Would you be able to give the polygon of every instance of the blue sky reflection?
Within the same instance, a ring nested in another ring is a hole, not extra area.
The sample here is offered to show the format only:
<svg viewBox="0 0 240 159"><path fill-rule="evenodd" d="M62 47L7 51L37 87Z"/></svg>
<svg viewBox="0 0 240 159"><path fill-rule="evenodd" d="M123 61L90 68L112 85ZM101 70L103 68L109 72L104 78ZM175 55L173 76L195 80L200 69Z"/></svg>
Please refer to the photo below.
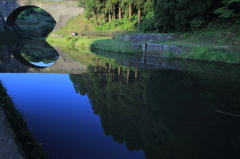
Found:
<svg viewBox="0 0 240 159"><path fill-rule="evenodd" d="M76 94L68 74L19 73L0 73L0 79L3 83L9 94L13 99L16 106L23 114L27 118L28 126L40 143L43 143L43 147L48 154L50 158L70 159L94 159L98 158L105 159L112 159L135 158L140 159L145 158L142 151L134 151L132 152L128 151L124 144L119 144L113 141L111 137L106 137L102 128L99 116L93 114L87 95L83 96Z"/></svg>

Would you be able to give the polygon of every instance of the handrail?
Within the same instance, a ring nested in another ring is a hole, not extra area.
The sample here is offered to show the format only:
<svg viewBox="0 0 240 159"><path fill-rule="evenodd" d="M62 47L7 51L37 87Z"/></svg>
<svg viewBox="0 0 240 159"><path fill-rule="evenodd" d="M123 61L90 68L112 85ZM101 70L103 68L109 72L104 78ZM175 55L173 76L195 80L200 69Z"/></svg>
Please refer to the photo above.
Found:
<svg viewBox="0 0 240 159"><path fill-rule="evenodd" d="M82 31L82 35L81 33L80 36L85 36L94 37L98 36L99 37L105 37L114 38L115 35L121 33L137 33L136 31L122 30L108 30L104 31Z"/></svg>

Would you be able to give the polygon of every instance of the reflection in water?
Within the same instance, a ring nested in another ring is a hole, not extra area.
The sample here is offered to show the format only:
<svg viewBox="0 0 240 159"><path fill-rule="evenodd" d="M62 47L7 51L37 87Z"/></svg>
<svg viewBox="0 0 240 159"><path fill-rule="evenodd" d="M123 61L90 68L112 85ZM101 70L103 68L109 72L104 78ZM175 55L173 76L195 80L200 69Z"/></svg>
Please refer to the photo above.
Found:
<svg viewBox="0 0 240 159"><path fill-rule="evenodd" d="M57 76L52 74L29 74L19 75L16 82L15 73L7 79L13 85L11 94L18 104L21 99L25 99L23 104L34 108L32 114L36 114L40 118L35 123L31 123L30 128L40 142L44 142L43 146L50 156L67 159L72 158L107 158L141 158L143 150L146 159L205 159L212 158L224 159L228 158L235 159L240 158L240 131L239 127L240 121L240 80L239 67L214 63L204 63L149 57L130 56L104 53L104 57L88 53L80 53L73 49L67 51L87 67L87 71L83 71L79 74L61 75ZM106 136L111 136L114 141L120 144L125 144L129 151L139 151L130 153L115 145L106 137L100 137L102 129L96 129L99 121L99 115L102 127ZM61 63L59 67L54 70L56 72L63 67L76 68L81 68L70 60L67 64ZM60 57L56 64L48 68L52 68L65 56L62 52ZM16 89L23 85L25 89ZM15 83L20 81L26 82L22 84ZM86 109L92 107L91 112ZM92 112L98 115L93 117ZM151 70L143 68L156 68ZM29 55L30 59L35 57ZM90 101L90 106L87 97Z"/></svg>
<svg viewBox="0 0 240 159"><path fill-rule="evenodd" d="M111 137L107 137L105 136L98 116L93 114L89 100L87 96L80 96L76 94L73 87L68 74L64 74L22 73L1 73L0 77L7 89L9 94L13 97L13 101L16 103L16 107L24 112L24 116L28 123L32 121L32 116L37 116L39 120L34 120L34 122L28 124L28 127L40 143L43 143L42 147L46 152L50 159L125 159L123 158L144 159L143 151L133 152L129 152L124 144L119 144L114 142Z"/></svg>
<svg viewBox="0 0 240 159"><path fill-rule="evenodd" d="M15 48L12 49L12 53L14 56L16 58L21 62L26 65L26 63L30 63L27 65L33 65L32 67L36 66L37 67L46 67L50 66L55 63L56 60L58 59L59 55L53 47L52 47L47 43L44 41L36 40L34 41L25 41L27 42L22 41L15 44ZM22 56L22 58L19 57Z"/></svg>
<svg viewBox="0 0 240 159"><path fill-rule="evenodd" d="M121 143L125 142L129 151L143 149L146 159L158 159L163 158L180 159L185 158L189 159L196 158L200 159L213 158L220 158L224 159L229 158L236 159L240 157L240 131L239 126L240 122L240 118L232 114L236 114L240 115L240 91L240 80L239 76L226 74L217 74L162 70L137 70L132 68L116 67L109 63L101 63L97 66L89 66L87 74L77 75L70 75L70 78L73 83L76 93L83 95L87 94L91 102L94 113L99 115L106 136L111 135L116 142Z"/></svg>
<svg viewBox="0 0 240 159"><path fill-rule="evenodd" d="M54 48L44 41L39 41L36 40L32 41L19 41L16 43L9 45L0 46L0 72L9 72L24 73L28 72L59 73L80 73L86 70L86 66L80 63L76 60L72 58L57 47Z"/></svg>

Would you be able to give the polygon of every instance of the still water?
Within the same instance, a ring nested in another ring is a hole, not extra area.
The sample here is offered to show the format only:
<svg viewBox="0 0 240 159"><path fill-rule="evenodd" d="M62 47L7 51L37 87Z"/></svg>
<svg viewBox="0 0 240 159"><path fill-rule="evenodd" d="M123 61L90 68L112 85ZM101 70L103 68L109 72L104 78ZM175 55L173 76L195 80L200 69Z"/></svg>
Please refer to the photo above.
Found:
<svg viewBox="0 0 240 159"><path fill-rule="evenodd" d="M114 55L105 52L83 53L76 49L68 48L56 48L58 55L52 52L49 54L50 60L46 60L47 54L40 63L55 63L49 67L41 65L42 68L26 65L28 60L32 65L30 55L20 54L25 46L30 47L24 43L21 49L12 49L26 59L22 61L11 56L12 52L5 53L1 52L1 57L0 78L16 106L23 116L29 128L51 159L131 159L193 159L214 159L236 159L240 158L240 73L239 66L210 63L203 63L164 59L157 57ZM75 57L78 61L71 59L66 53L70 54ZM43 50L47 50L45 45ZM32 52L29 48L27 52Z"/></svg>

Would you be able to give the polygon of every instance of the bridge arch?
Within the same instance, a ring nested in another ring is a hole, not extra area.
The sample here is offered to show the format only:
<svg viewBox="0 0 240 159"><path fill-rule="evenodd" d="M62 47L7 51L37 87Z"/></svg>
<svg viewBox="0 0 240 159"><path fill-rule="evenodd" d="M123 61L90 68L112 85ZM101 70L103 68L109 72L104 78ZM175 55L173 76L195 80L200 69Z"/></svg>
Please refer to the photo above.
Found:
<svg viewBox="0 0 240 159"><path fill-rule="evenodd" d="M7 19L6 24L6 25L12 29L17 36L23 38L27 37L29 36L24 34L26 33L23 33L23 32L16 23L16 21L19 15L24 11L31 8L39 8L39 7L32 5L25 5L27 6L22 6L17 8L13 11L10 14ZM55 22L57 21L53 18L55 17L50 16L56 21Z"/></svg>
<svg viewBox="0 0 240 159"><path fill-rule="evenodd" d="M35 6L29 5L27 6L22 6L18 8L11 12L7 19L6 23L8 26L12 26L15 25L15 22L20 13L27 9L32 8L38 8Z"/></svg>
<svg viewBox="0 0 240 159"><path fill-rule="evenodd" d="M8 1L4 0L0 0L0 15L4 18L6 23L10 28L17 29L18 27L15 23L15 21L18 15L24 10L28 8L38 7L41 8L50 14L56 22L56 24L53 30L54 31L56 31L66 24L66 22L80 14L84 13L84 8L80 7L77 6L78 1L53 1L49 0L43 1L38 1L30 0L32 1L24 0L14 0Z"/></svg>

